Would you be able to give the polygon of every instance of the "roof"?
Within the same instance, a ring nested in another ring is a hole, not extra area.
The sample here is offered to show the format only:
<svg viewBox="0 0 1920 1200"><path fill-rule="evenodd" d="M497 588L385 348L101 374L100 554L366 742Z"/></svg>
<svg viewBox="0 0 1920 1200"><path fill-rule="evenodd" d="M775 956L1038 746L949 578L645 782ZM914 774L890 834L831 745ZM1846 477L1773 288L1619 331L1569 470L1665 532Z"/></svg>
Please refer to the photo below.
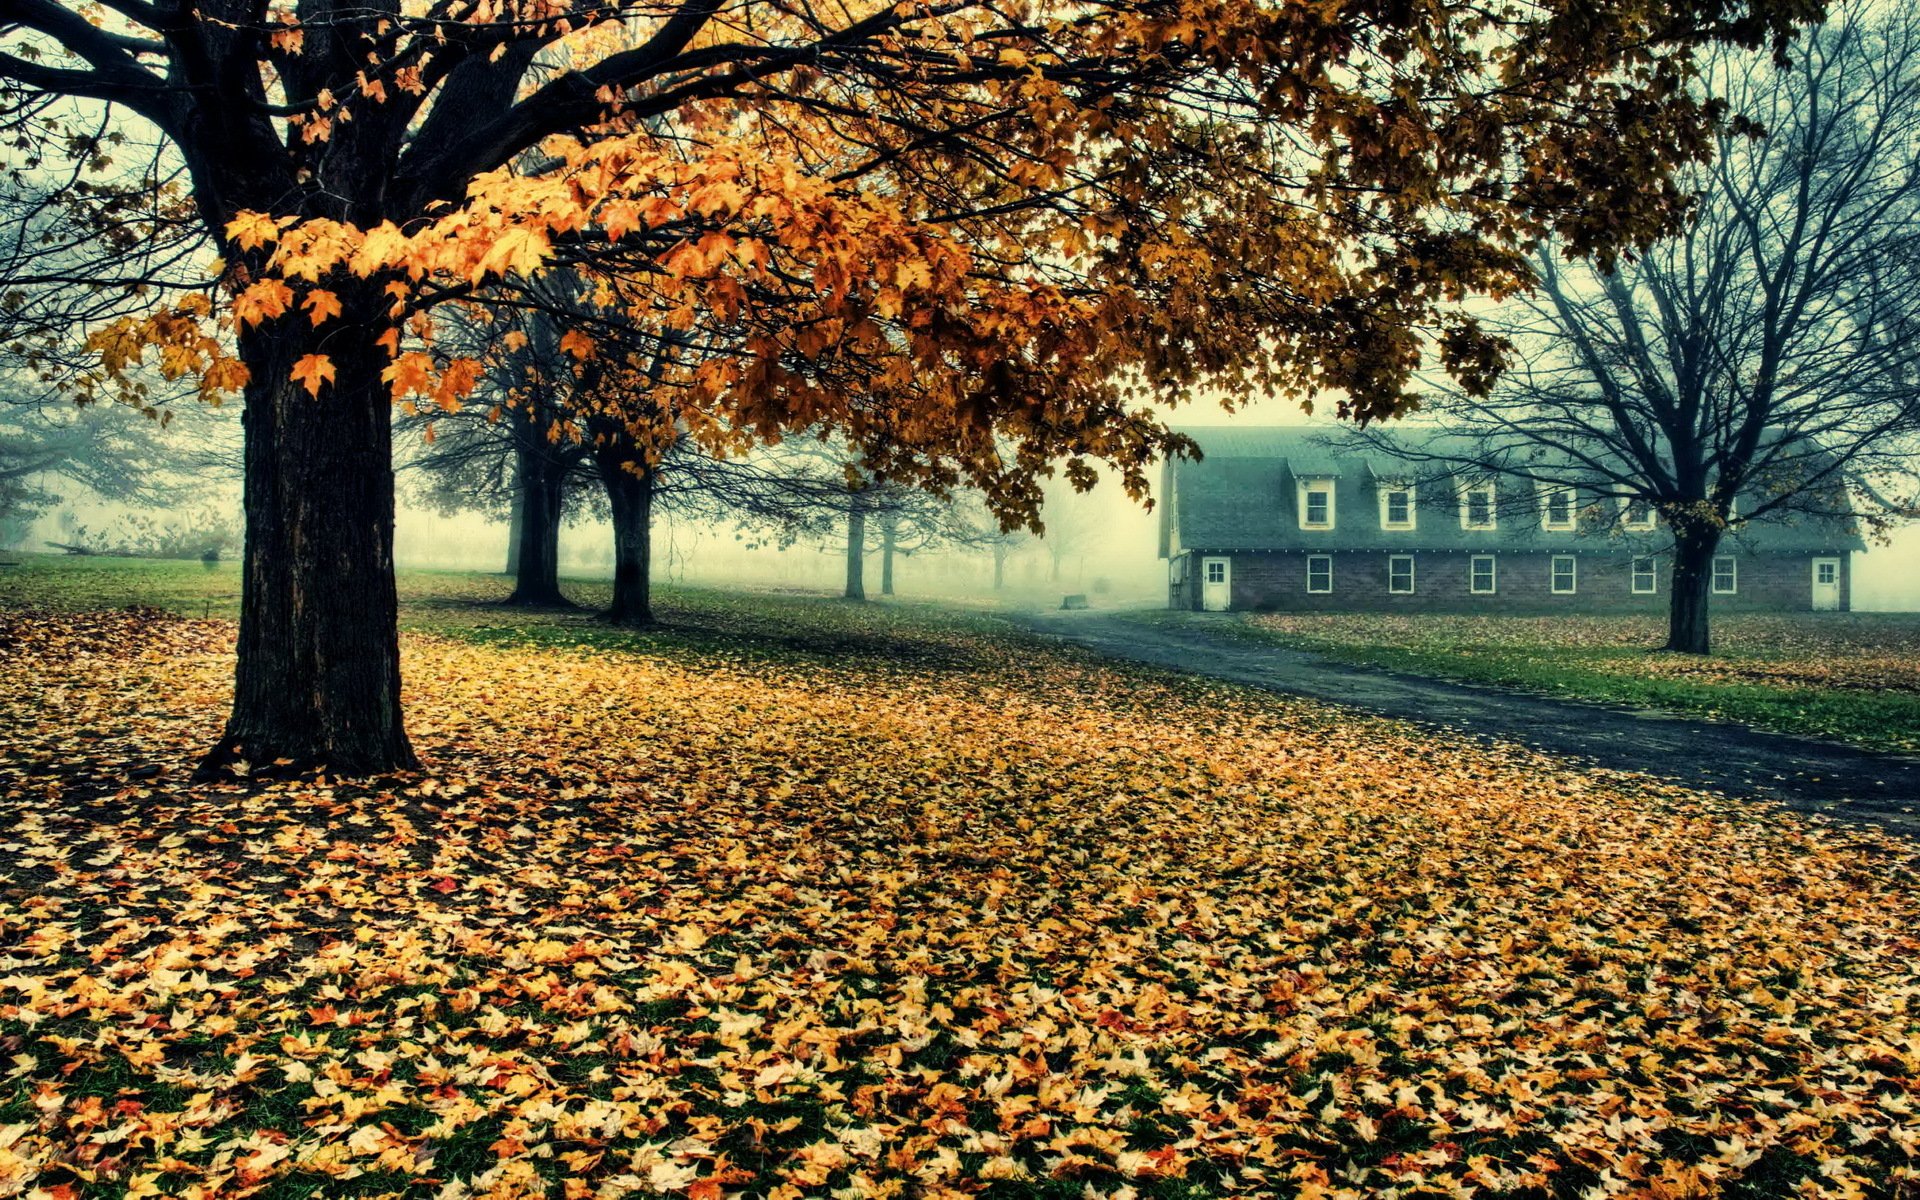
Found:
<svg viewBox="0 0 1920 1200"><path fill-rule="evenodd" d="M1537 489L1509 476L1495 481L1496 529L1462 529L1459 490L1467 481L1443 467L1398 459L1389 452L1333 444L1322 431L1293 427L1181 429L1201 447L1203 459L1172 459L1164 465L1160 555L1187 551L1369 550L1477 552L1571 550L1654 553L1669 545L1664 530L1625 533L1610 519L1619 502L1596 492L1577 492L1577 502L1587 514L1576 531L1543 530ZM1730 534L1732 547L1750 552L1809 552L1865 549L1863 540L1843 520L1783 515L1756 520ZM1302 480L1333 479L1333 528L1302 530L1298 508ZM1415 529L1383 529L1379 493L1387 481L1411 480L1415 493ZM1412 453L1443 453L1460 436L1432 426L1401 426L1393 438Z"/></svg>

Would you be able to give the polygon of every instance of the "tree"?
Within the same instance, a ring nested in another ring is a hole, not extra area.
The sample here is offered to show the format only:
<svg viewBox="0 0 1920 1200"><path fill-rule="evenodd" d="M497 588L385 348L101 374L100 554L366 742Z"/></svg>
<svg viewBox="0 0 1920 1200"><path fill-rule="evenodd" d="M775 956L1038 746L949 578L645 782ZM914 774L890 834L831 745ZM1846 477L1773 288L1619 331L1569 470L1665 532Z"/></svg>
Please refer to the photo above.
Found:
<svg viewBox="0 0 1920 1200"><path fill-rule="evenodd" d="M1377 3L1340 7L1230 0L1009 9L979 0L847 9L689 1L604 4L187 0L4 0L0 69L16 114L71 100L56 136L42 119L13 121L14 147L70 160L64 128L109 105L162 134L184 166L201 226L226 249L223 293L187 296L93 331L110 376L149 353L245 399L247 543L234 710L204 769L283 762L365 772L413 765L399 704L389 399L457 405L477 381L472 359L434 359L428 310L488 279L537 274L557 253L604 236L650 256L680 326L746 327L737 355L701 364L690 386L719 421L691 432L720 446L816 426L829 411L887 478L970 479L1005 513L1032 512L1037 467L1058 455L1106 459L1139 496L1154 455L1183 445L1142 404L1214 383L1229 391L1342 389L1353 412L1381 414L1404 404L1424 327L1471 291L1507 288L1526 270L1516 253L1553 228L1578 251L1600 251L1663 227L1680 205L1668 172L1703 151L1711 113L1680 85L1700 40L1783 41L1811 0L1692 0L1663 6L1612 0L1502 12ZM1474 329L1451 321L1449 363L1476 362ZM821 389L819 362L861 378L858 390ZM755 296L781 299L779 322L757 326ZM511 165L536 146L548 157L519 175ZM1011 463L993 450L1003 433L1022 446Z"/></svg>
<svg viewBox="0 0 1920 1200"><path fill-rule="evenodd" d="M1516 478L1521 503L1536 504L1535 483L1588 497L1588 523L1624 528L1632 514L1659 514L1673 561L1667 650L1705 655L1710 649L1708 602L1713 558L1724 537L1755 521L1858 521L1878 529L1915 511L1920 402L1920 157L1920 11L1851 4L1808 40L1790 69L1774 72L1748 55L1715 56L1703 84L1765 130L1764 138L1731 128L1720 136L1715 161L1688 178L1701 198L1684 230L1609 272L1538 252L1539 290L1506 304L1488 325L1511 343L1517 364L1488 396L1445 391L1431 407L1463 437L1426 461L1461 472ZM1398 454L1390 433L1365 439Z"/></svg>

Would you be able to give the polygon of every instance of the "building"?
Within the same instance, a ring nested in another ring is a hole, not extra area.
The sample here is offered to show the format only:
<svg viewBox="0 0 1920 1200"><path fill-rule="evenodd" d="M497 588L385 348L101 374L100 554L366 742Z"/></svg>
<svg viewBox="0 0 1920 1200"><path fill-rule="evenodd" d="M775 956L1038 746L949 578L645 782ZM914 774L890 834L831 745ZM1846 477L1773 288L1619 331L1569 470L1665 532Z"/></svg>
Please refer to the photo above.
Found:
<svg viewBox="0 0 1920 1200"><path fill-rule="evenodd" d="M1605 497L1513 478L1464 478L1374 453L1334 449L1315 431L1285 428L1188 430L1205 457L1167 463L1161 487L1160 556L1169 562L1169 605L1181 609L1353 612L1663 612L1669 601L1671 565L1658 519ZM1713 565L1711 602L1716 610L1846 610L1850 603L1850 554L1865 545L1844 521L1800 517L1752 521L1730 530ZM1409 429L1402 440L1439 437Z"/></svg>

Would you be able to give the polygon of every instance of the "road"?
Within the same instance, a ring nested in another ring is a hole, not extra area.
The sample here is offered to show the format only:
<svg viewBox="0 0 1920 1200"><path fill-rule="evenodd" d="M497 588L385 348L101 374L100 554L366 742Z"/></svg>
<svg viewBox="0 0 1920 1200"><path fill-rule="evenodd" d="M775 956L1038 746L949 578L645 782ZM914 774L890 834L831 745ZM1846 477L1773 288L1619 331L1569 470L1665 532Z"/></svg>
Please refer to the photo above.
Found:
<svg viewBox="0 0 1920 1200"><path fill-rule="evenodd" d="M1234 635L1223 617L1218 633L1199 623L1174 627L1097 612L1031 613L1016 619L1024 628L1114 657L1280 693L1303 696L1468 734L1514 742L1612 769L1638 771L1731 796L1760 798L1920 837L1920 757L1878 754L1833 743L1659 712L1558 700L1492 687L1417 677L1332 661L1314 652L1284 648Z"/></svg>

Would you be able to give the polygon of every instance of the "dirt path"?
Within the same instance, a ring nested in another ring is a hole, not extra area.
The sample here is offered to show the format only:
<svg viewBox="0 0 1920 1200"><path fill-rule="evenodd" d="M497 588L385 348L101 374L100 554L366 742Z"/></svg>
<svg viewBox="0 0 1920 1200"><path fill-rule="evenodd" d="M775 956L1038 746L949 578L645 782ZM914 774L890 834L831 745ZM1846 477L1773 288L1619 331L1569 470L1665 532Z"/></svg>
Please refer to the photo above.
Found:
<svg viewBox="0 0 1920 1200"><path fill-rule="evenodd" d="M1920 836L1920 757L1878 754L1831 743L1665 713L1558 700L1490 687L1416 677L1335 662L1312 652L1266 645L1199 627L1169 628L1109 613L1034 613L1014 619L1025 628L1112 656L1277 692L1299 695L1480 736L1512 741L1615 769L1640 771L1733 796L1756 797Z"/></svg>

